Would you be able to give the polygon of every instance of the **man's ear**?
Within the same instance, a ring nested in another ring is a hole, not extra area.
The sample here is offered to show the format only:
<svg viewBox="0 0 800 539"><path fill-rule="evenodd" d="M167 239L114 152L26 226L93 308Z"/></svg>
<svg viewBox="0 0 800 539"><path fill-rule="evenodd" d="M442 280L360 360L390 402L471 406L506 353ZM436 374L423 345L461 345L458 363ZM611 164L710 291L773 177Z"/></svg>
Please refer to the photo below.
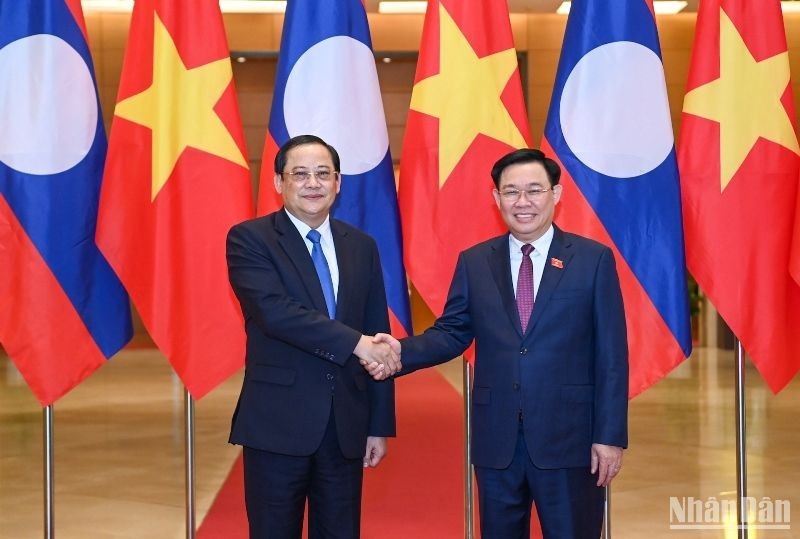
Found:
<svg viewBox="0 0 800 539"><path fill-rule="evenodd" d="M501 209L501 204L500 195L497 189L493 189L492 192L495 201L498 208Z"/></svg>
<svg viewBox="0 0 800 539"><path fill-rule="evenodd" d="M562 186L561 184L557 184L552 188L554 196L554 204L558 204L560 200L562 192Z"/></svg>
<svg viewBox="0 0 800 539"><path fill-rule="evenodd" d="M282 189L283 183L282 177L280 174L276 173L274 176L274 184L276 192L280 194L282 193Z"/></svg>

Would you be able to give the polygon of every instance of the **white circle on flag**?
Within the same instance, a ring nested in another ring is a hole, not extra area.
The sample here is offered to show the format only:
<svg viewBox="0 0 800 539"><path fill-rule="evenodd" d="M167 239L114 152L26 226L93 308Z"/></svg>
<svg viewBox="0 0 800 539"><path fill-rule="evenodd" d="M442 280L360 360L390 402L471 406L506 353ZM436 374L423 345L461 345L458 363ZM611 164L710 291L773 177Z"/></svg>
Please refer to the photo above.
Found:
<svg viewBox="0 0 800 539"><path fill-rule="evenodd" d="M583 56L573 69L566 81L560 103L560 121L565 140L572 151L587 167L606 175L619 178L631 178L647 173L661 164L673 148L674 142L662 63L658 55L641 44L625 41L619 41L597 47Z"/></svg>
<svg viewBox="0 0 800 539"><path fill-rule="evenodd" d="M0 107L0 161L20 172L39 175L54 174L68 170L83 160L93 144L97 129L98 109L94 84L88 66L78 52L61 38L47 34L37 34L17 40L0 49L0 87L3 96Z"/></svg>
<svg viewBox="0 0 800 539"><path fill-rule="evenodd" d="M371 170L384 159L388 146L388 135L373 53L364 43L347 36L336 36L321 41L310 48L298 59L288 77L284 97L284 117L289 135L315 134L334 147L340 155L342 172L346 174L360 174Z"/></svg>

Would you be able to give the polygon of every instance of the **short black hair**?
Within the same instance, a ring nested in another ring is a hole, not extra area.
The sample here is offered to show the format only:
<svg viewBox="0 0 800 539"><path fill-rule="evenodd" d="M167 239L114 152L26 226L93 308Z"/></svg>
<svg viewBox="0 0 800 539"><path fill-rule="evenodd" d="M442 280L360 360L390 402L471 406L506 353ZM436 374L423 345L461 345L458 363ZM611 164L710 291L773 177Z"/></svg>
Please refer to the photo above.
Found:
<svg viewBox="0 0 800 539"><path fill-rule="evenodd" d="M501 175L506 168L512 165L528 163L540 163L546 171L551 187L559 184L561 173L561 169L557 162L549 158L539 149L524 148L515 150L501 157L494 165L491 171L491 175L496 188L499 189Z"/></svg>
<svg viewBox="0 0 800 539"><path fill-rule="evenodd" d="M331 156L335 172L340 172L340 158L338 153L335 148L326 142L318 136L305 134L307 135L299 135L291 138L281 146L275 157L274 164L274 172L277 174L283 173L286 165L287 157L288 152L294 148L302 145L313 144L318 144L327 148Z"/></svg>

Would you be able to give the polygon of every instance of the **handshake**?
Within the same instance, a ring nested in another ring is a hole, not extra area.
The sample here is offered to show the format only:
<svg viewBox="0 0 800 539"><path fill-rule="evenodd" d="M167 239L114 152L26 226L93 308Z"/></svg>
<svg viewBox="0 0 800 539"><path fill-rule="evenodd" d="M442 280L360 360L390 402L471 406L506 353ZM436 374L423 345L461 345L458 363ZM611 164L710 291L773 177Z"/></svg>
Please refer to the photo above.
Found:
<svg viewBox="0 0 800 539"><path fill-rule="evenodd" d="M355 356L359 357L360 363L375 380L384 380L400 371L402 367L400 359L401 353L401 343L389 334L379 333L372 337L362 335L354 351Z"/></svg>

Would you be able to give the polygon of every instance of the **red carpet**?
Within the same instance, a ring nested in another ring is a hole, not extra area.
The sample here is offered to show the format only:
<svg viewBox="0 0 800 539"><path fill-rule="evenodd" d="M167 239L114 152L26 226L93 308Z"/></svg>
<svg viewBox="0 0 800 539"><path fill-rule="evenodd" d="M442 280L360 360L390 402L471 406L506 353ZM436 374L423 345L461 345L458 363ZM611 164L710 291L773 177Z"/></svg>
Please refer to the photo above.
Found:
<svg viewBox="0 0 800 539"><path fill-rule="evenodd" d="M397 403L398 437L390 440L389 453L378 468L365 470L364 490L362 508L362 538L367 539L426 539L459 539L464 537L463 508L463 400L445 379L431 368L397 380ZM197 533L198 539L247 539L247 525L243 496L242 461L239 456Z"/></svg>

